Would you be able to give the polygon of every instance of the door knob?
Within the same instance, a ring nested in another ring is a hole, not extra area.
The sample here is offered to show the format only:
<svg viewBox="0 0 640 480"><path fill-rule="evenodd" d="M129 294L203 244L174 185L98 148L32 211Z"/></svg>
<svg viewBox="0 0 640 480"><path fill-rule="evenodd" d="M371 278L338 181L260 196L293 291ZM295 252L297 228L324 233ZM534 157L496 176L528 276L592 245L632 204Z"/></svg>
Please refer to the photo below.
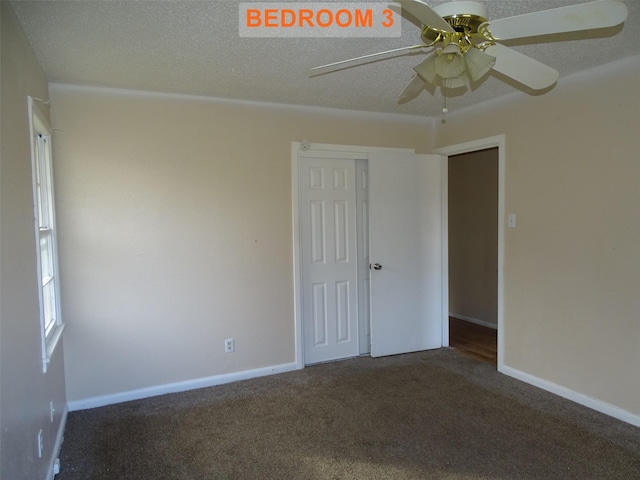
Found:
<svg viewBox="0 0 640 480"><path fill-rule="evenodd" d="M375 263L373 266L374 270L380 270L382 269L382 265L378 264L380 263Z"/></svg>

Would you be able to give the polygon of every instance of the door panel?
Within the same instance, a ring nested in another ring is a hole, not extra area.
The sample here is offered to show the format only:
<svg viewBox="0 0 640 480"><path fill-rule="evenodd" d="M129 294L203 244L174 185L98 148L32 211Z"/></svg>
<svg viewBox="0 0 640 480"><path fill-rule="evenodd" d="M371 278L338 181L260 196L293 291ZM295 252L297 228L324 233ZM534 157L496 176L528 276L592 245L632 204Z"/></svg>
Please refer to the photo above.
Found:
<svg viewBox="0 0 640 480"><path fill-rule="evenodd" d="M370 263L383 266L380 270L371 270L370 277L371 353L375 357L442 347L442 244L441 180L442 158L436 155L424 155L372 152L369 156L369 199Z"/></svg>
<svg viewBox="0 0 640 480"><path fill-rule="evenodd" d="M301 222L301 237L302 301L305 363L309 364L351 357L358 355L358 309L355 174L355 159L334 159L305 157L300 159L299 179Z"/></svg>

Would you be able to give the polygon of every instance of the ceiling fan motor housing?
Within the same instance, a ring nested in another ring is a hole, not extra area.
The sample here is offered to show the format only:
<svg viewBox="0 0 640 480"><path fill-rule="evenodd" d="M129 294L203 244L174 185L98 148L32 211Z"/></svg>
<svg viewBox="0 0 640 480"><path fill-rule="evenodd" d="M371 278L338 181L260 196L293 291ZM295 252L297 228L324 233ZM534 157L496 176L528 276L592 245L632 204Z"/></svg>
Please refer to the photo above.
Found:
<svg viewBox="0 0 640 480"><path fill-rule="evenodd" d="M487 21L488 11L486 4L474 1L456 1L433 7L433 10L441 16L457 32L474 34L478 32L478 27ZM422 36L427 43L433 42L438 36L438 32L433 30L430 26L424 25L422 29Z"/></svg>

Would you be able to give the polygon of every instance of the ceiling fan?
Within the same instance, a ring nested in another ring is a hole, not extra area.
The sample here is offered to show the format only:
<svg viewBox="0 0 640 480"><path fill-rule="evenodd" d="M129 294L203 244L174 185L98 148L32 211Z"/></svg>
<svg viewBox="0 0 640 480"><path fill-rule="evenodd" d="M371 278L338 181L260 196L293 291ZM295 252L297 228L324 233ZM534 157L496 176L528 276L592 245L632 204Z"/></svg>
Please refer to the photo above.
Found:
<svg viewBox="0 0 640 480"><path fill-rule="evenodd" d="M396 0L403 7L403 13L407 12L422 24L421 36L424 43L350 59L313 68L312 71L405 50L418 50L431 47L435 49L428 58L414 67L415 74L398 98L398 103L405 103L415 98L429 85L438 86L444 89L466 88L473 82L479 81L492 69L534 90L542 90L551 86L557 81L559 74L556 70L500 43L505 40L509 40L611 27L621 24L627 17L627 6L620 0L601 0L493 20L488 20L487 4L476 1L455 1L432 7L421 0Z"/></svg>

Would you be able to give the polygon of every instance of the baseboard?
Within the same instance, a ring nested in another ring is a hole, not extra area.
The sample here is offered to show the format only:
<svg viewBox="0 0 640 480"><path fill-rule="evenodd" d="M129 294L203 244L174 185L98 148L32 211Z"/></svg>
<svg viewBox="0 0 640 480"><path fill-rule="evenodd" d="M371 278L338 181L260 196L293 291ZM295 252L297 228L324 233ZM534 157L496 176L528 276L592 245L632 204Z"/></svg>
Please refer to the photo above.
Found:
<svg viewBox="0 0 640 480"><path fill-rule="evenodd" d="M588 396L554 383L521 371L504 365L501 372L507 375L577 403L594 410L630 424L640 427L640 415L634 414L616 406Z"/></svg>
<svg viewBox="0 0 640 480"><path fill-rule="evenodd" d="M105 406L135 400L172 393L175 393L214 386L270 375L288 372L299 369L297 365L294 361L293 363L284 364L232 373L219 375L191 380L169 384L161 385L108 395L92 397L85 399L67 402L69 411L76 411Z"/></svg>
<svg viewBox="0 0 640 480"><path fill-rule="evenodd" d="M449 315L451 317L471 323L472 323L486 327L496 330L498 328L496 324L488 322L478 319L470 317L455 313L450 312Z"/></svg>
<svg viewBox="0 0 640 480"><path fill-rule="evenodd" d="M47 480L53 480L55 476L54 471L54 465L55 461L59 458L63 440L64 433L66 426L67 418L69 410L68 406L66 406L62 414L60 423L56 437L54 448L52 452L52 456L50 459L48 471Z"/></svg>

